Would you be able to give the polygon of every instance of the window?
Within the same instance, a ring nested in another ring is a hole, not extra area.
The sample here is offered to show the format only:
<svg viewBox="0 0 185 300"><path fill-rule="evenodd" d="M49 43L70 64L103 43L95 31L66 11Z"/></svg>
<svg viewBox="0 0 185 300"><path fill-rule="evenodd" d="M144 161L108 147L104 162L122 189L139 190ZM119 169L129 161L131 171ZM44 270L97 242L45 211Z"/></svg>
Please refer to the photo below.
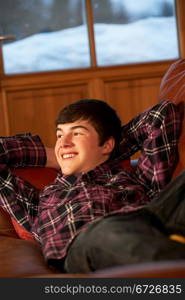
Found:
<svg viewBox="0 0 185 300"><path fill-rule="evenodd" d="M4 44L3 48L4 64L5 73L10 74L14 73L31 72L66 69L84 67L90 67L89 47L87 27L85 15L84 0L77 1L71 0L0 0L0 27L3 35L15 35L17 40ZM15 13L12 15L12 10Z"/></svg>
<svg viewBox="0 0 185 300"><path fill-rule="evenodd" d="M100 0L6 0L1 0L0 5L0 36L15 36L16 40L7 40L3 42L2 50L5 74L25 73L32 72L84 68L95 66L105 66L141 62L157 61L168 59L174 59L179 56L175 12L175 0Z"/></svg>
<svg viewBox="0 0 185 300"><path fill-rule="evenodd" d="M96 0L92 0L93 10L94 10L95 36L95 40L97 56L97 62L100 66L132 63L139 62L157 61L178 58L179 55L176 24L175 9L175 0L141 0L137 1L133 0L124 0L126 1L114 0L110 1L110 7L106 5L109 1L104 0L100 1Z"/></svg>

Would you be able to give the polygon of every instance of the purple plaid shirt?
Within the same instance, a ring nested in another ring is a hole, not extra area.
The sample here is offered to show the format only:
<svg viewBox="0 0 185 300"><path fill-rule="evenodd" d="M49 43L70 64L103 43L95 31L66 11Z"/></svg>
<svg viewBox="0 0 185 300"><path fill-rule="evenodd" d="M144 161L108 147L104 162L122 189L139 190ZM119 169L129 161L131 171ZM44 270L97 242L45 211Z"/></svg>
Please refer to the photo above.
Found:
<svg viewBox="0 0 185 300"><path fill-rule="evenodd" d="M39 191L30 184L10 172L11 168L35 167L44 166L46 162L46 155L44 147L39 137L34 135L28 134L0 138L0 205L23 226L33 234L35 238L41 245L46 259L60 259L64 257L71 242L78 233L86 228L88 224L111 213L132 211L141 207L146 204L170 181L173 170L177 161L177 148L181 122L180 115L176 106L166 100L159 104L139 115L123 127L123 137L121 145L121 156L113 161L109 161L84 174L65 176L59 172L54 182L50 185ZM129 157L138 150L142 150L136 171L128 170L120 165L120 161Z"/></svg>

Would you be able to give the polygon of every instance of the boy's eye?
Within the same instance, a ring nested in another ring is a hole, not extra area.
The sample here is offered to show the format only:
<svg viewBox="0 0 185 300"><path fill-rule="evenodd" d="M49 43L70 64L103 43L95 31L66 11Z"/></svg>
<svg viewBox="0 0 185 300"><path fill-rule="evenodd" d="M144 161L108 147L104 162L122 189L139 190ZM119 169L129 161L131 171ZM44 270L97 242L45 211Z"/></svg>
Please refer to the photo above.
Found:
<svg viewBox="0 0 185 300"><path fill-rule="evenodd" d="M84 135L83 134L82 132L74 132L74 136Z"/></svg>
<svg viewBox="0 0 185 300"><path fill-rule="evenodd" d="M57 134L57 139L62 138L64 136L61 134Z"/></svg>

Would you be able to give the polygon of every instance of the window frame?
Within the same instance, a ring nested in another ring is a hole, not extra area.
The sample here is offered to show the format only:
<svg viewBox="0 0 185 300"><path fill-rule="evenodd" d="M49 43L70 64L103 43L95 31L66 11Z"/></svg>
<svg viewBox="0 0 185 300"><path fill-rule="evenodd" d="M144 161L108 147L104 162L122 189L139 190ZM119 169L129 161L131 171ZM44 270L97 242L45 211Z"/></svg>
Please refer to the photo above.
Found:
<svg viewBox="0 0 185 300"><path fill-rule="evenodd" d="M98 68L102 68L102 66L98 66L97 61L96 48L95 43L94 22L93 10L92 1L90 0L84 0L85 2L86 18L87 22L88 36L89 45L90 59L91 64L90 65L87 69ZM176 16L178 41L179 45L179 57L184 59L185 55L185 21L184 17L185 11L185 1L183 0L175 0L175 6ZM13 76L24 74L30 74L30 73L9 74L5 74L4 69L2 46L4 40L15 39L15 37L11 36L0 36L0 77ZM48 70L45 71L31 72L31 74L48 72L55 72L55 70L46 71ZM78 70L78 68L75 68L70 71ZM67 71L62 69L59 71ZM106 69L109 66L105 66ZM145 63L149 63L151 62L147 62Z"/></svg>

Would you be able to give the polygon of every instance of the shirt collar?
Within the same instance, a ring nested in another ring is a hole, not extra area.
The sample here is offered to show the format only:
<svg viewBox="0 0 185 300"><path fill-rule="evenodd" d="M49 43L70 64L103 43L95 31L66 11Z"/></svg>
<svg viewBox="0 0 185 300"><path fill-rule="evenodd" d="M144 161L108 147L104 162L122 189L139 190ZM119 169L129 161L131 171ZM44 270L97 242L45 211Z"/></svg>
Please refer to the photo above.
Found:
<svg viewBox="0 0 185 300"><path fill-rule="evenodd" d="M58 173L57 180L59 182L66 187L68 187L72 186L77 183L82 181L89 182L95 182L96 180L101 178L103 181L103 179L107 180L107 175L109 175L111 176L114 169L120 169L120 164L115 160L109 160L99 165L94 169L86 173L82 173L75 175L64 175L60 172Z"/></svg>
<svg viewBox="0 0 185 300"><path fill-rule="evenodd" d="M82 175L83 174L73 175L64 175L60 172L59 171L56 179L57 183L59 183L64 186L67 187L73 186L78 181L81 179Z"/></svg>

